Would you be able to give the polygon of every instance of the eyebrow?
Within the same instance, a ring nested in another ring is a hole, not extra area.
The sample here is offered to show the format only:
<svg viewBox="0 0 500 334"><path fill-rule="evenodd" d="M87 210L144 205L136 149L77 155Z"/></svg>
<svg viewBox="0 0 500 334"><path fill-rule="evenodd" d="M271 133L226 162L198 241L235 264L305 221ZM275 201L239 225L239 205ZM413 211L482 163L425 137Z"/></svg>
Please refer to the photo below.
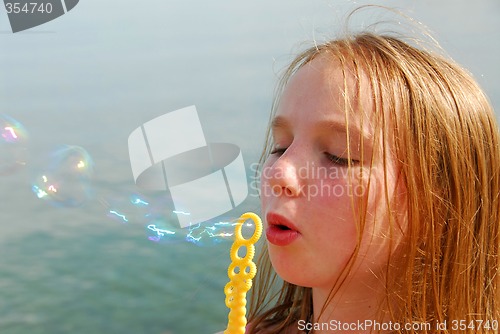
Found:
<svg viewBox="0 0 500 334"><path fill-rule="evenodd" d="M289 123L284 117L280 116L275 116L277 117L274 117L271 123L271 127L272 129L285 128L289 127Z"/></svg>
<svg viewBox="0 0 500 334"><path fill-rule="evenodd" d="M337 132L345 133L349 132L350 137L355 138L359 138L361 134L362 139L369 139L369 137L366 133L361 131L357 126L351 125L347 127L345 123L333 120L323 120L318 123L315 127L326 129L324 128L333 130ZM273 130L280 129L285 129L290 127L290 122L285 118L281 116L275 116L271 122L271 127Z"/></svg>

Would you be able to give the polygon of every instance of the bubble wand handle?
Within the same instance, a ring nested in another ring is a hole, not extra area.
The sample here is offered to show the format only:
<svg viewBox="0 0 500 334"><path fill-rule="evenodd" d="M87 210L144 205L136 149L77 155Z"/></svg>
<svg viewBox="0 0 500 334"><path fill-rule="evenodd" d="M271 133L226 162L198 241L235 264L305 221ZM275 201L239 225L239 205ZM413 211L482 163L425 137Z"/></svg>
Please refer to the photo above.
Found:
<svg viewBox="0 0 500 334"><path fill-rule="evenodd" d="M250 289L252 285L252 280L255 276L257 270L254 262L252 261L255 253L255 248L254 244L258 241L262 233L262 222L258 215L249 212L240 216L235 227L235 239L230 251L231 263L228 268L228 276L230 280L226 285L224 289L226 297L225 302L226 306L230 309L228 317L228 324L227 328L223 334L244 334L247 322L246 315L246 294ZM253 235L248 239L244 239L241 232L243 224L250 219L254 222L255 228ZM246 253L244 257L240 257L238 254L240 247L246 247Z"/></svg>

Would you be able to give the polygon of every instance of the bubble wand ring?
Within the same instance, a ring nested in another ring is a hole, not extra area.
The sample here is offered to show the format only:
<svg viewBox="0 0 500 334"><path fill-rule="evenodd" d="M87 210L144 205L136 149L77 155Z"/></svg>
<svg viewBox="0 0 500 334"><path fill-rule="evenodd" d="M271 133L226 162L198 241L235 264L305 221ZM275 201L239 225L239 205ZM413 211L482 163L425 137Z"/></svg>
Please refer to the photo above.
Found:
<svg viewBox="0 0 500 334"><path fill-rule="evenodd" d="M257 268L255 264L252 260L255 253L255 248L254 244L258 241L262 233L262 223L260 218L256 214L248 212L244 214L239 218L235 228L235 240L230 251L230 257L232 261L228 268L228 276L230 280L226 285L224 289L226 296L225 302L230 311L228 317L228 324L227 328L223 334L244 334L247 322L246 315L246 294L250 289L252 285L252 280L256 273ZM253 235L248 240L243 237L241 231L244 222L250 219L254 222L255 228ZM238 254L240 247L246 247L246 253L244 257L240 257Z"/></svg>

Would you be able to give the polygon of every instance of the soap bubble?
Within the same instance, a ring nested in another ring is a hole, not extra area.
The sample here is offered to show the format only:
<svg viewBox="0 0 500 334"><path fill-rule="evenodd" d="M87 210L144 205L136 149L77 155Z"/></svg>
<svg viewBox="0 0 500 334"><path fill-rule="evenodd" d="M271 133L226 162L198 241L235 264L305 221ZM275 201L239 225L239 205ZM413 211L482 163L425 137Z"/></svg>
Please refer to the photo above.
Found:
<svg viewBox="0 0 500 334"><path fill-rule="evenodd" d="M186 242L205 247L212 246L225 242L234 240L234 232L235 222L202 223L183 228L179 227L177 219L172 215L155 216L145 225L148 240L158 243L167 244Z"/></svg>
<svg viewBox="0 0 500 334"><path fill-rule="evenodd" d="M22 124L13 118L3 114L0 114L0 175L4 175L11 174L17 171L21 168L26 165L27 157L27 147L28 135L26 130Z"/></svg>
<svg viewBox="0 0 500 334"><path fill-rule="evenodd" d="M194 224L184 228L180 228L177 219L171 214L170 217L161 219L154 219L146 226L148 233L148 239L159 243L186 242L194 244L198 246L204 247L217 245L221 243L234 241L235 228L238 223L236 219L223 219L207 221L202 223ZM242 228L242 232L246 233L253 230L253 224L245 222Z"/></svg>
<svg viewBox="0 0 500 334"><path fill-rule="evenodd" d="M168 192L154 192L147 195L136 193L132 194L129 198L129 202L135 207L135 211L143 213L140 220L145 229L147 239L156 243L169 244L183 242L186 240L187 230L181 228L173 207L172 198Z"/></svg>
<svg viewBox="0 0 500 334"><path fill-rule="evenodd" d="M154 193L146 195L137 192L126 195L125 191L115 192L116 193L108 195L106 199L100 200L105 208L106 216L112 220L121 224L125 224L136 225L145 229L147 239L154 242L161 243L176 243L185 241L187 231L180 228L176 215L168 208L172 206L170 196L166 193Z"/></svg>
<svg viewBox="0 0 500 334"><path fill-rule="evenodd" d="M220 244L220 243L234 240L234 230L237 223L235 219L229 221L211 221L198 224L187 227L188 233L186 237L186 241L194 244L198 246L207 246Z"/></svg>
<svg viewBox="0 0 500 334"><path fill-rule="evenodd" d="M130 190L123 187L117 187L108 192L101 197L99 201L104 208L107 217L116 222L124 224L143 224L147 222L147 216L150 215L151 211L155 211L154 207L155 207L154 199L139 193L126 193Z"/></svg>
<svg viewBox="0 0 500 334"><path fill-rule="evenodd" d="M106 216L115 222L122 224L137 225L145 230L146 238L150 241L159 244L167 244L190 243L202 247L208 247L217 245L221 243L234 241L234 231L238 218L231 216L223 216L200 223L181 228L179 221L179 215L187 215L191 213L176 210L173 205L172 199L168 192L154 192L145 194L137 192L126 194L126 190L121 190L107 195L101 202L105 208ZM251 222L245 222L241 232L251 235L254 227Z"/></svg>
<svg viewBox="0 0 500 334"><path fill-rule="evenodd" d="M184 218L190 216L190 212L181 211L174 208L170 197L170 202L165 198L161 199L157 198L150 198L147 202L149 203L148 212L145 216L147 220L146 226L147 236L150 241L169 244L180 242L185 242L194 244L198 246L211 246L216 245L225 241L230 241L234 240L234 229L237 219L229 219L219 217L199 223L193 224L181 228L180 217ZM137 203L142 203L145 199L136 199Z"/></svg>
<svg viewBox="0 0 500 334"><path fill-rule="evenodd" d="M145 223L151 207L154 206L150 199L143 195L138 193L134 193L131 195L122 195L123 191L118 194L108 195L107 198L100 201L105 207L107 217L115 221L123 224L134 223Z"/></svg>
<svg viewBox="0 0 500 334"><path fill-rule="evenodd" d="M47 169L37 177L32 187L33 191L37 197L57 206L72 207L83 206L92 196L92 187L91 182L93 171L93 162L88 152L83 147L66 145L61 147L52 153L49 160Z"/></svg>
<svg viewBox="0 0 500 334"><path fill-rule="evenodd" d="M177 243L182 242L186 240L187 230L185 229L181 229L178 223L177 219L173 213L170 214L166 213L167 214L152 214L148 215L149 220L145 226L147 238L151 241L158 243L166 244Z"/></svg>

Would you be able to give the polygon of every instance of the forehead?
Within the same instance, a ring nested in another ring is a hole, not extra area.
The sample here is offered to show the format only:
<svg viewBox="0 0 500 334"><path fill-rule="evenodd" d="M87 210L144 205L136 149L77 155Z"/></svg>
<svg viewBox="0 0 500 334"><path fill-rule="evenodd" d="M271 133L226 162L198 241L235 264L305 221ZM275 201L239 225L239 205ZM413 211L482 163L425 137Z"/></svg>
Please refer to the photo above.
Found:
<svg viewBox="0 0 500 334"><path fill-rule="evenodd" d="M319 120L324 120L357 127L362 135L367 138L373 137L373 129L372 120L374 107L370 82L364 71L355 71L353 66L348 66L326 55L320 55L302 66L290 79L285 88L279 102L276 116L294 118L305 124Z"/></svg>

